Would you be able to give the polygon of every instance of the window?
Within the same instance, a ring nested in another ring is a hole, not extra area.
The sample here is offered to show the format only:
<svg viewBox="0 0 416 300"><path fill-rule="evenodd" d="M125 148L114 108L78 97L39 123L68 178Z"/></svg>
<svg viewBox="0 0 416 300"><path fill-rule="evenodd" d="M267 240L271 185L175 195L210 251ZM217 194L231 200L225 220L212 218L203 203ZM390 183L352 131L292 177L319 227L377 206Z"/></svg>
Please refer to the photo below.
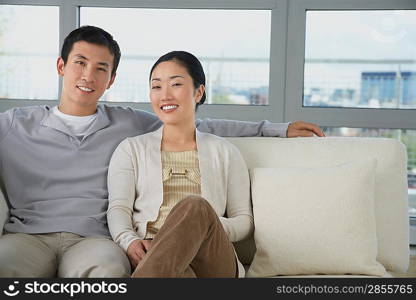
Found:
<svg viewBox="0 0 416 300"><path fill-rule="evenodd" d="M35 99L54 100L58 98L58 78L55 65L58 54L59 39L58 38L59 21L58 19L59 11L58 7L50 6L32 6L10 5L0 5L0 101L3 99ZM43 16L35 18L32 16Z"/></svg>
<svg viewBox="0 0 416 300"><path fill-rule="evenodd" d="M330 2L323 0L310 1L302 0L289 1L287 54L285 116L287 120L307 120L328 126L350 126L364 128L403 128L416 129L415 111L416 107L416 59L413 49L415 31L413 26L416 15L416 2L398 0L393 2L385 0L375 1L347 1L335 0Z"/></svg>
<svg viewBox="0 0 416 300"><path fill-rule="evenodd" d="M377 108L410 109L416 108L416 57L414 53L414 43L416 35L416 10L373 10L359 11L307 10L306 15L306 29L303 106Z"/></svg>
<svg viewBox="0 0 416 300"><path fill-rule="evenodd" d="M207 9L181 9L109 8L81 7L80 14L80 25L94 24L111 32L120 45L122 52L122 57L116 82L112 89L108 90L103 100L114 102L149 102L148 95L148 80L150 68L159 56L173 50L183 50L193 53L201 60L207 77L207 104L268 105L269 83L269 64L270 44L271 10L229 10Z"/></svg>
<svg viewBox="0 0 416 300"><path fill-rule="evenodd" d="M108 30L120 44L122 53L116 81L100 100L111 105L120 105L152 111L148 98L148 73L155 60L168 51L182 49L193 53L202 61L207 77L207 104L198 109L198 117L223 118L252 121L265 119L276 122L284 122L285 65L287 0L230 0L226 1L210 0L189 1L185 0L158 0L150 1L122 0L118 1L78 0L4 0L0 6L9 10L0 11L0 112L18 106L39 105L54 105L59 98L61 86L56 71L56 58L67 34L81 25L96 25ZM18 68L11 67L8 59L1 59L12 52L20 53ZM7 34L24 46L18 52L8 44L2 44ZM11 10L18 11L28 9L32 11L17 17L11 15ZM6 34L6 20L19 21L20 26L10 25ZM6 74L1 70L12 70ZM174 22L175 26L165 26ZM178 38L179 30L183 36Z"/></svg>

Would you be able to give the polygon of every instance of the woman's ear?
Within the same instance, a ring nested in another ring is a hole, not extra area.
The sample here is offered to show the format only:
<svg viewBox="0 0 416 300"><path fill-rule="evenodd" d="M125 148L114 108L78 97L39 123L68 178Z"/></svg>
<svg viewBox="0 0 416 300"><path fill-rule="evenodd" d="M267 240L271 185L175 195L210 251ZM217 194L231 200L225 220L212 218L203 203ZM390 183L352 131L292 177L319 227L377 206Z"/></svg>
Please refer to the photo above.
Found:
<svg viewBox="0 0 416 300"><path fill-rule="evenodd" d="M196 103L199 103L200 102L203 95L205 91L205 86L202 84L197 88L196 93Z"/></svg>

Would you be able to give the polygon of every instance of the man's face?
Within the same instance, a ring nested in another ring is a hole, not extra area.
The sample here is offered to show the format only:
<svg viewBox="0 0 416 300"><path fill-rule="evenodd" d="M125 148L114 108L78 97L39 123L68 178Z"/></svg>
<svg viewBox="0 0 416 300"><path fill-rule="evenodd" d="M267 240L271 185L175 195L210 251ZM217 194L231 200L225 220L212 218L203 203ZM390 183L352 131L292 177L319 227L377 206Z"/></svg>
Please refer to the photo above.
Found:
<svg viewBox="0 0 416 300"><path fill-rule="evenodd" d="M58 57L57 66L59 75L63 77L63 84L61 98L61 103L78 109L87 108L91 108L91 106L96 106L97 102L106 90L111 86L114 81L115 77L110 74L113 67L114 56L110 52L108 48L104 46L93 44L84 41L80 41L73 44L73 47L68 56L66 65L62 59Z"/></svg>

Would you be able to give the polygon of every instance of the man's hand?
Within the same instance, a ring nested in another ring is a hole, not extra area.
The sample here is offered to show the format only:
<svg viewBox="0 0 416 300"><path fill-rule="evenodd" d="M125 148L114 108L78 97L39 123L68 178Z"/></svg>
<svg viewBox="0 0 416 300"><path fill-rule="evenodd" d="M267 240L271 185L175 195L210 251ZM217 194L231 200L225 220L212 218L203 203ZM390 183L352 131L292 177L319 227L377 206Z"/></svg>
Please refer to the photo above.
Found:
<svg viewBox="0 0 416 300"><path fill-rule="evenodd" d="M128 247L127 251L127 255L133 268L136 268L138 264L143 258L146 253L150 250L151 244L151 240L134 240Z"/></svg>
<svg viewBox="0 0 416 300"><path fill-rule="evenodd" d="M320 137L324 137L325 135L321 129L316 125L312 123L309 123L301 121L297 121L290 124L289 125L287 130L287 134L286 134L288 138L295 137L312 137L314 134Z"/></svg>

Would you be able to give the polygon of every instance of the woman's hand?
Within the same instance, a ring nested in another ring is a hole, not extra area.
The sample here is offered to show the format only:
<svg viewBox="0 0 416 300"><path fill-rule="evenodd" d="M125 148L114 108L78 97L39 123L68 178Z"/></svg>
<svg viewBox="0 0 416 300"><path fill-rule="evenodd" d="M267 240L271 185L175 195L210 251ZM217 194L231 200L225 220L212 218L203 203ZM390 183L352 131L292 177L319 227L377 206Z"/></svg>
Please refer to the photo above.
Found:
<svg viewBox="0 0 416 300"><path fill-rule="evenodd" d="M127 251L127 255L133 268L136 268L138 264L143 258L146 253L150 250L151 244L151 240L134 240L128 247Z"/></svg>

